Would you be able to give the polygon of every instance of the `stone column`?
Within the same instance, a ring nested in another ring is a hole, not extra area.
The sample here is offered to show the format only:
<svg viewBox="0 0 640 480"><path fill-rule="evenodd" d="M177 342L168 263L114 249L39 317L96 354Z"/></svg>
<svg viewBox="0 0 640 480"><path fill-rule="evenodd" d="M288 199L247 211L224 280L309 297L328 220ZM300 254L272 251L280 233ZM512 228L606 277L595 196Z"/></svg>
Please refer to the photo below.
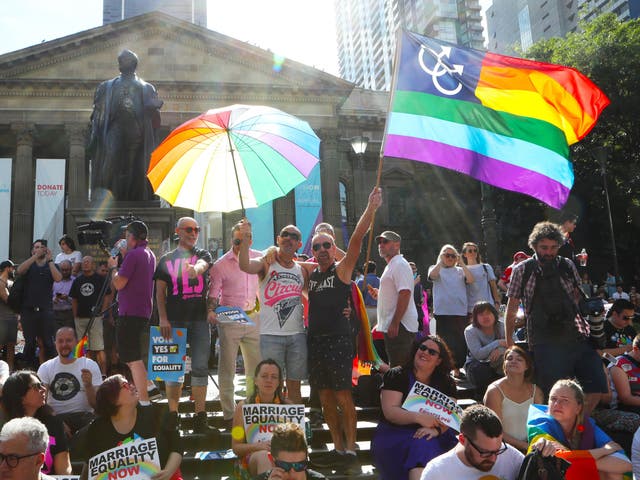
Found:
<svg viewBox="0 0 640 480"><path fill-rule="evenodd" d="M68 184L68 208L76 208L85 205L88 200L88 179L85 153L86 137L86 126L78 123L66 124L65 128L69 142Z"/></svg>
<svg viewBox="0 0 640 480"><path fill-rule="evenodd" d="M14 175L15 179L12 208L12 225L10 249L10 256L14 261L21 262L29 256L33 230L35 170L33 157L34 125L22 123L11 124L11 130L16 134L16 152L14 164L15 171Z"/></svg>
<svg viewBox="0 0 640 480"><path fill-rule="evenodd" d="M337 129L320 129L317 133L321 140L321 169L323 213L323 221L330 223L337 229L340 227L341 223L339 199L339 163L338 140L338 133Z"/></svg>

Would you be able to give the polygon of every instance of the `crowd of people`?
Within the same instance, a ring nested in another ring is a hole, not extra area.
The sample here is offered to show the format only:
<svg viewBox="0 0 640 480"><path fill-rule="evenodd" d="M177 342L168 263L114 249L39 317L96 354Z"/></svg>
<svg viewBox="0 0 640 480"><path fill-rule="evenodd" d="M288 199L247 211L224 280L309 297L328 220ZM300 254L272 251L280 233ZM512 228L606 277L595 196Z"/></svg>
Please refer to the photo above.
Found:
<svg viewBox="0 0 640 480"><path fill-rule="evenodd" d="M155 439L158 448L157 479L180 479L181 455L178 408L183 382L165 382L166 403L151 403L144 340L155 309L161 335L169 340L176 328L186 328L191 358L190 388L194 406L193 434L216 436L219 430L208 424L206 405L212 325L216 327L220 343L218 370L223 427L231 432L237 478L324 478L309 465L349 475L360 472L356 439L357 414L352 392L352 371L358 322L354 322L353 290L359 286L383 362L375 366L382 377L380 392L381 417L370 450L380 479L475 478L484 473L515 480L527 453L568 458L575 478L621 478L631 467L632 437L640 427L640 338L632 327L637 303L615 291L596 340L590 329L595 320L580 308L584 298L597 295L597 289L587 293L585 275L579 276L570 235L575 217L560 225L544 221L534 226L527 243L533 255L518 251L502 276L483 261L477 243L465 242L460 250L446 243L426 275L432 285L430 315L418 268L401 254L401 235L387 230L375 236L379 255L387 264L378 278L374 261L364 266L360 280L354 274L364 238L383 195L375 188L344 252L337 247L331 225L319 224L311 241L313 259L301 259L302 233L294 224L280 229L275 246L261 252L252 249L252 226L244 219L232 227L230 250L215 262L210 252L197 247L200 226L192 217L181 217L176 224L177 247L157 260L148 245L148 227L139 219L128 224L124 241L105 265L96 266L93 258L81 255L68 235L60 239L61 254L54 260L45 240L33 242L32 256L17 266L8 260L0 264L0 339L7 354L0 367L4 427L0 433L0 470L29 468L40 475L70 475L73 462L84 462L83 478L87 478L90 459L130 441ZM279 425L270 441L250 443L243 427L244 404L302 404L301 383L308 381L311 388L309 404L323 415L335 449L309 459L304 430L295 424ZM466 408L458 422L459 433L439 415L409 409L405 403L418 385L455 404L461 384L472 386L478 405ZM237 354L242 354L246 377L246 400L236 404L234 394ZM18 328L25 339L21 370L13 353ZM15 283L21 283L17 313L10 308ZM77 355L78 342L86 343L87 356ZM226 315L230 309L240 313L241 320ZM640 452L640 433L633 446ZM83 434L97 441L82 442Z"/></svg>

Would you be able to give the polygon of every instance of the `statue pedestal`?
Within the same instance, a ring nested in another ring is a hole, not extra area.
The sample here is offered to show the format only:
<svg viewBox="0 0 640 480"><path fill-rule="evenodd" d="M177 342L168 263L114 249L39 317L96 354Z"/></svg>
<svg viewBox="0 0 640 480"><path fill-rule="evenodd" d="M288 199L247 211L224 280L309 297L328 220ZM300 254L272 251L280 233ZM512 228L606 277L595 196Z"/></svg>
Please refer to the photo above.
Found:
<svg viewBox="0 0 640 480"><path fill-rule="evenodd" d="M163 208L158 200L151 200L142 202L112 201L106 205L88 204L82 207L68 208L66 212L66 219L67 233L74 238L78 238L78 227L94 221L100 221L114 217L126 217L133 216L145 223L149 230L148 240L149 246L154 252L158 258L162 255L176 246L174 239L175 226L178 218L185 216L193 216L193 211L177 207ZM85 255L92 255L96 262L107 260L108 252L103 250L100 246L92 244L78 244L78 249ZM114 245L105 238L106 245L109 250ZM116 233L117 228L113 227L111 232L112 236Z"/></svg>

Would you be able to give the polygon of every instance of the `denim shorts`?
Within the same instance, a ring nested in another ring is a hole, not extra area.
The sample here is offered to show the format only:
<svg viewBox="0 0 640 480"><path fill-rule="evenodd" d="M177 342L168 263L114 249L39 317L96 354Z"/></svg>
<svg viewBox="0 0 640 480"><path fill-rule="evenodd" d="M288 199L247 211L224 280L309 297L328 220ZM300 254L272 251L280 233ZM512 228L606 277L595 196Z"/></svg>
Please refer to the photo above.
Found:
<svg viewBox="0 0 640 480"><path fill-rule="evenodd" d="M299 333L291 335L274 335L260 334L260 346L262 359L272 359L276 361L284 371L284 375L286 379L299 381L307 379L308 374L307 363L307 342L306 333Z"/></svg>
<svg viewBox="0 0 640 480"><path fill-rule="evenodd" d="M187 328L187 342L190 348L191 364L191 386L207 386L209 373L208 366L211 342L210 325L207 320L199 320L197 321L179 321L170 322L172 328ZM180 384L173 382L166 382L171 386Z"/></svg>

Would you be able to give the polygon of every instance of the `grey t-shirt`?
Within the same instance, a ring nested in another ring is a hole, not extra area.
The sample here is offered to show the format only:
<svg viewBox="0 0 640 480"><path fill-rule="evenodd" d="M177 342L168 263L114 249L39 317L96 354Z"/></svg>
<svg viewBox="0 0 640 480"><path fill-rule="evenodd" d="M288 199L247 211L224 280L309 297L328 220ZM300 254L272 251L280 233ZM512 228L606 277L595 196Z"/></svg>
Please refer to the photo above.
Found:
<svg viewBox="0 0 640 480"><path fill-rule="evenodd" d="M467 266L474 278L474 282L466 285L467 293L467 304L468 312L472 311L475 304L479 301L486 301L492 304L494 303L489 281L495 281L496 279L493 269L489 264L477 264L475 265L467 265Z"/></svg>

